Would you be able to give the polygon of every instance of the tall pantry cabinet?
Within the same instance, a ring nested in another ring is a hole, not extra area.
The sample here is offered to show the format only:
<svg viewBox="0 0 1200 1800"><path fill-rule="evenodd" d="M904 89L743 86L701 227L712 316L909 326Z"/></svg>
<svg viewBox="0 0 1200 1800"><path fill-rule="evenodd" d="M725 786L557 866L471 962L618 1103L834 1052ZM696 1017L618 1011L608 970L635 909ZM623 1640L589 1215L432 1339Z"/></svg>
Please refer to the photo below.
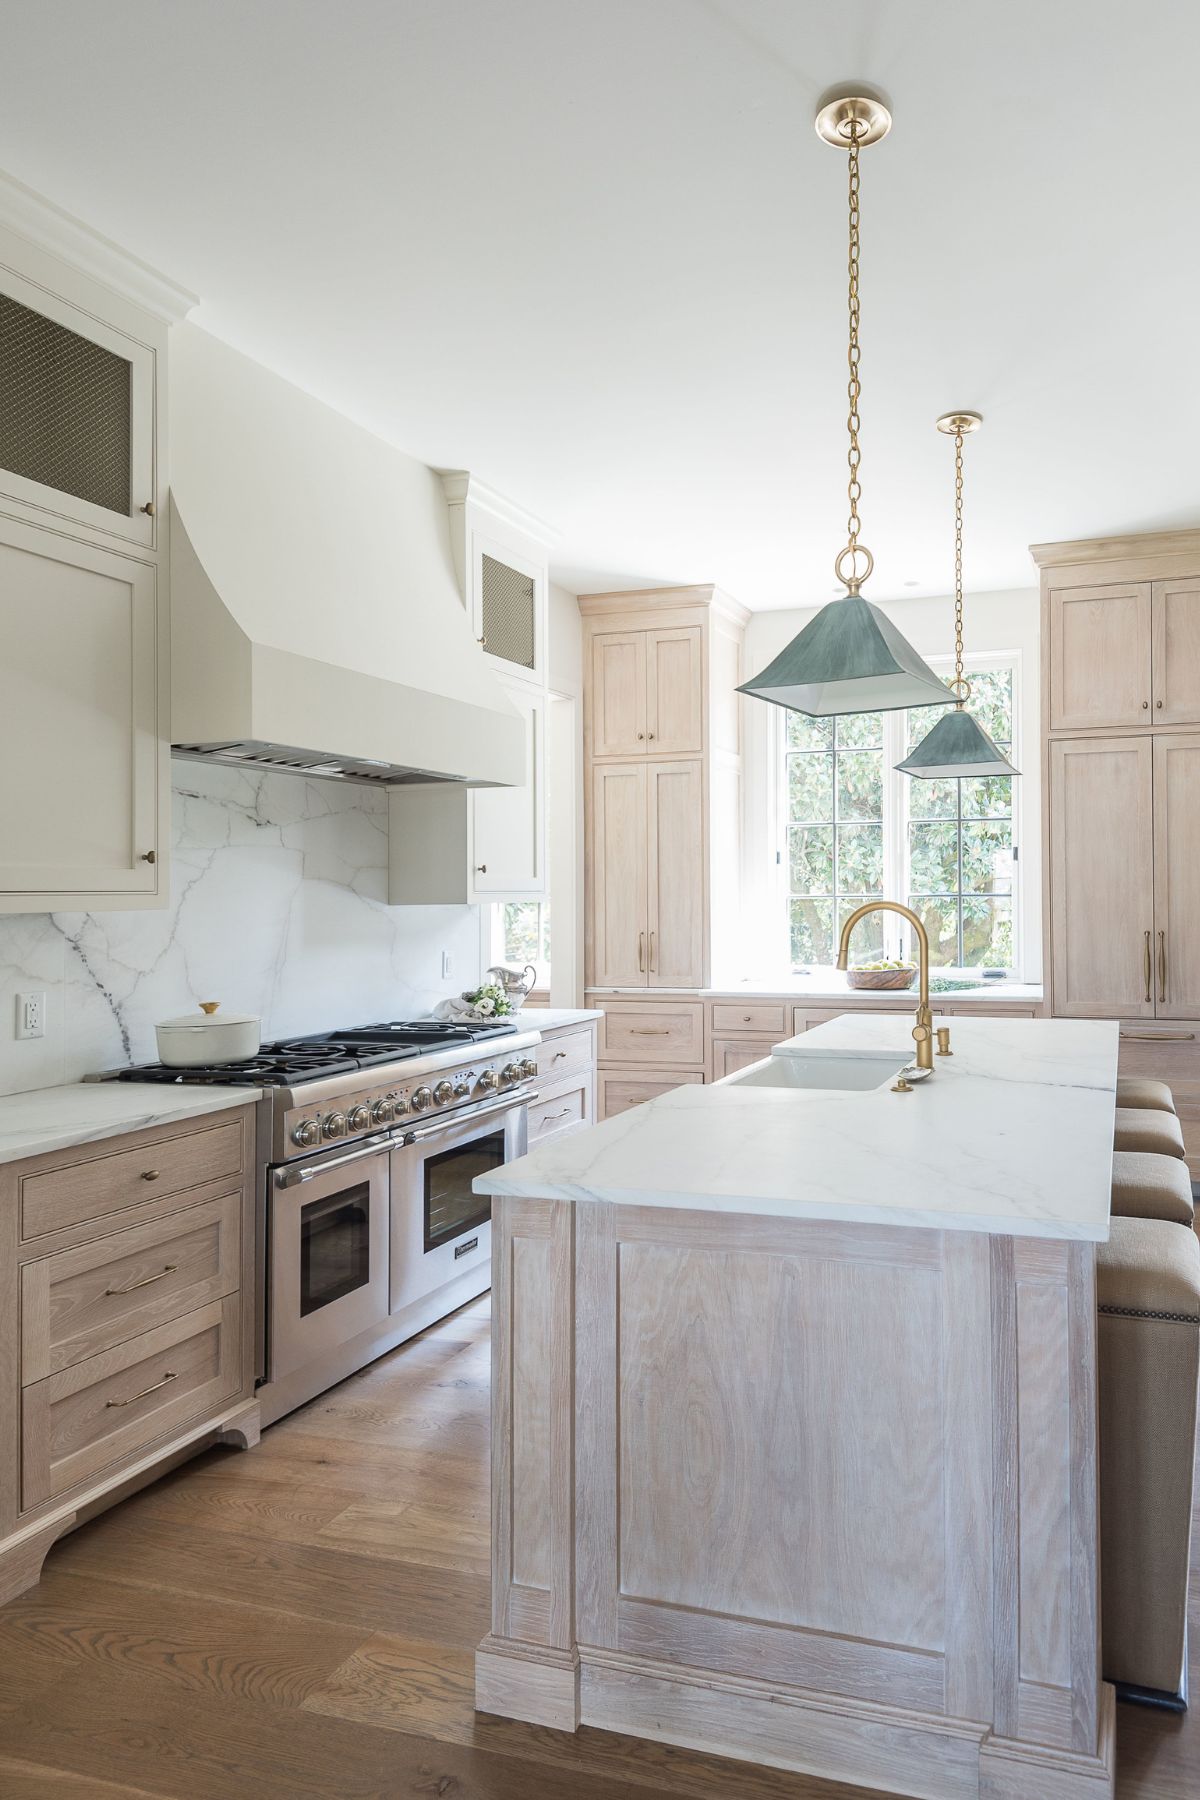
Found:
<svg viewBox="0 0 1200 1800"><path fill-rule="evenodd" d="M1200 1177L1200 530L1036 546L1032 550L1041 570L1046 808L1045 835L1046 962L1051 1010L1058 1017L1117 1017L1121 1022L1121 1070L1164 1078L1175 1092L1193 1177Z"/></svg>
<svg viewBox="0 0 1200 1800"><path fill-rule="evenodd" d="M0 176L0 634L4 647L0 668L0 913L165 906L168 896L169 794L166 394L167 327L195 303L186 293L15 182Z"/></svg>
<svg viewBox="0 0 1200 1800"><path fill-rule="evenodd" d="M716 589L705 586L586 596L579 603L584 618L586 870L585 943L589 1003L605 1008L600 1035L600 1109L610 1111L705 1075L705 1044L699 993L711 979L712 945L736 929L741 790L740 702L737 694L746 611Z"/></svg>

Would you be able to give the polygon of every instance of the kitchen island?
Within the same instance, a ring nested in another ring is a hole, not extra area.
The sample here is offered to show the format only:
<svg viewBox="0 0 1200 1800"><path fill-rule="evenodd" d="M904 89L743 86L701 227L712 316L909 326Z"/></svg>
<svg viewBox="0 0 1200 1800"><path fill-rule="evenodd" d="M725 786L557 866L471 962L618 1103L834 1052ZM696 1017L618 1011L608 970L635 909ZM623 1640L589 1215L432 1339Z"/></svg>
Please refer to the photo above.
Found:
<svg viewBox="0 0 1200 1800"><path fill-rule="evenodd" d="M583 1723L893 1792L958 1800L1111 1795L1113 1775L1113 1693L1099 1678L1094 1245L1107 1236L1117 1048L1116 1025L1091 1021L955 1020L950 1055L911 1093L891 1086L911 1049L908 1018L884 1014L841 1018L781 1047L773 1060L710 1088L684 1088L479 1178L494 1199L493 1620L476 1660L476 1706L571 1731Z"/></svg>

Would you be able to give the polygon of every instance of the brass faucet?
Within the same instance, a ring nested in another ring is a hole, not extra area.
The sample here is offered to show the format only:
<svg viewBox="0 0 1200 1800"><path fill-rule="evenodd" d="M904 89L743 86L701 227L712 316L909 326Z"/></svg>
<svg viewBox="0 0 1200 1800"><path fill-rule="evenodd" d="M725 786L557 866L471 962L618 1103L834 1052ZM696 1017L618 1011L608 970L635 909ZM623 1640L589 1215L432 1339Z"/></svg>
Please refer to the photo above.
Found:
<svg viewBox="0 0 1200 1800"><path fill-rule="evenodd" d="M932 1044L933 1036L932 1015L929 1000L929 965L930 959L928 935L921 919L907 906L890 900L868 901L856 909L846 920L841 930L837 968L842 971L848 968L850 938L855 926L866 916L877 911L892 911L907 919L913 926L920 950L919 973L919 1001L912 1036L916 1046L915 1060L918 1068L932 1072L934 1066Z"/></svg>

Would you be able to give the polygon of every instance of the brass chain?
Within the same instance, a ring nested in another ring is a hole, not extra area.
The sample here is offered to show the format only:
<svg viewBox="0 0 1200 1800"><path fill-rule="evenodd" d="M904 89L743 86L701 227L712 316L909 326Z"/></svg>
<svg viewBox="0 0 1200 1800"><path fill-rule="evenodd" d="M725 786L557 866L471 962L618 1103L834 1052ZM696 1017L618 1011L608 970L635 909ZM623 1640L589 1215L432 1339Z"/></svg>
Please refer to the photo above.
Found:
<svg viewBox="0 0 1200 1800"><path fill-rule="evenodd" d="M861 496L860 400L861 396L859 269L860 239L860 138L864 128L856 118L848 121L848 342L847 425L849 438L848 455L848 543L835 561L835 573L852 594L856 594L873 569L873 558L866 546L859 544L860 519L858 509Z"/></svg>
<svg viewBox="0 0 1200 1800"><path fill-rule="evenodd" d="M955 434L955 636L956 678L953 687L958 707L963 707L970 692L970 685L964 681L963 606L963 456L964 435L960 428Z"/></svg>

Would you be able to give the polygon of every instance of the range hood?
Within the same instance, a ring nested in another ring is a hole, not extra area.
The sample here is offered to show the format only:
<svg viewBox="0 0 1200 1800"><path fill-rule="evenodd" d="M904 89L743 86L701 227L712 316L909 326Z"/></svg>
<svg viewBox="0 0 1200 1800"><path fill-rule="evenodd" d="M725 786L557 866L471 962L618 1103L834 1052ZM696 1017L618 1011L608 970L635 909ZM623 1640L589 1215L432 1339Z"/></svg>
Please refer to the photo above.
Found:
<svg viewBox="0 0 1200 1800"><path fill-rule="evenodd" d="M518 786L525 780L525 725L491 672L474 638L454 576L444 492L430 471L194 326L183 325L172 339L173 495L171 504L172 754L178 757L382 786L452 782L466 786Z"/></svg>

